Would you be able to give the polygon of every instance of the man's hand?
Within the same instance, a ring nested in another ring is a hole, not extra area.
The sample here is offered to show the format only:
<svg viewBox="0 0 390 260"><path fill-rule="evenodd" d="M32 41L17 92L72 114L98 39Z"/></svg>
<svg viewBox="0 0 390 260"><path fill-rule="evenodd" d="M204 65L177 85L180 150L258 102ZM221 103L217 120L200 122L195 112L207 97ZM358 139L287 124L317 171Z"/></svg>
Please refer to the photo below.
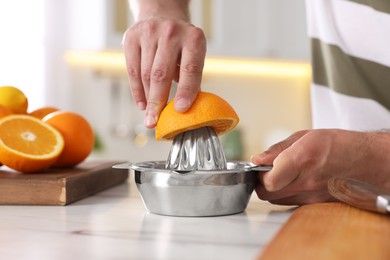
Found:
<svg viewBox="0 0 390 260"><path fill-rule="evenodd" d="M159 115L166 104L173 79L178 82L178 88L175 97L175 109L180 112L184 112L190 108L200 89L206 49L206 40L203 31L188 22L186 17L186 13L180 5L175 5L176 1L163 0L159 6L157 1L139 1L139 3L149 3L149 6L140 6L141 10L137 22L125 32L123 45L132 96L139 108L146 111L145 126L152 128L156 125Z"/></svg>
<svg viewBox="0 0 390 260"><path fill-rule="evenodd" d="M328 180L333 176L343 176L360 180L372 184L385 191L390 192L390 132L360 132L331 129L301 131L295 133L283 141L271 146L266 152L252 156L252 162L256 164L273 164L273 169L268 172L259 174L261 183L256 189L259 198L276 204L295 205L334 200L328 192L327 187Z"/></svg>

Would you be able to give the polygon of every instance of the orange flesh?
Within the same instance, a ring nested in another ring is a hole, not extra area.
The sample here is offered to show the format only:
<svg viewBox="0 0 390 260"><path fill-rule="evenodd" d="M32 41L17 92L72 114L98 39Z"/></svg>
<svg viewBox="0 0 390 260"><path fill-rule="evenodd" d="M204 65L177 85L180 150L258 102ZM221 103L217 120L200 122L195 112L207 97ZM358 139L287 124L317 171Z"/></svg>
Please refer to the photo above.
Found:
<svg viewBox="0 0 390 260"><path fill-rule="evenodd" d="M208 126L213 127L217 134L224 132L228 129L233 125L231 121L235 121L231 119L217 119L217 120L206 122L181 129L179 129L162 137L162 139L169 140L173 139L175 136L183 132L203 127Z"/></svg>
<svg viewBox="0 0 390 260"><path fill-rule="evenodd" d="M0 135L2 140L5 145L11 149L27 154L34 155L44 155L52 153L56 149L54 148L57 144L57 139L55 135L50 131L43 126L38 123L32 122L28 120L22 119L17 120L13 120L5 122L0 126ZM9 129L13 129L13 131L9 131Z"/></svg>

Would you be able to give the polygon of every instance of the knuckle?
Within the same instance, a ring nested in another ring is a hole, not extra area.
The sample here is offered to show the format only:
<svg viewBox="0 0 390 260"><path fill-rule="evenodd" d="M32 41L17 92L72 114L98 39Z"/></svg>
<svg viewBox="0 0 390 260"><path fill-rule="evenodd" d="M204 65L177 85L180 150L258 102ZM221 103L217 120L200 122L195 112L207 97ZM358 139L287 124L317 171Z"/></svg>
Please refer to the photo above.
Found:
<svg viewBox="0 0 390 260"><path fill-rule="evenodd" d="M188 39L186 42L189 50L193 52L200 53L201 53L205 52L206 48L206 38L202 30L196 27L192 26L191 25L187 39Z"/></svg>
<svg viewBox="0 0 390 260"><path fill-rule="evenodd" d="M188 77L189 76L196 77L202 74L203 66L193 63L187 63L180 67L181 68L181 72L186 73Z"/></svg>
<svg viewBox="0 0 390 260"><path fill-rule="evenodd" d="M264 188L269 192L276 191L277 189L276 190L277 184L277 179L272 176L273 175L269 175L265 177L264 176L263 182Z"/></svg>
<svg viewBox="0 0 390 260"><path fill-rule="evenodd" d="M164 104L164 101L162 99L155 97L149 97L148 101L147 102L148 110L150 110L155 111L155 112L160 110Z"/></svg>
<svg viewBox="0 0 390 260"><path fill-rule="evenodd" d="M142 80L145 82L150 82L151 78L151 74L150 70L145 70L144 72L143 70L142 76Z"/></svg>
<svg viewBox="0 0 390 260"><path fill-rule="evenodd" d="M139 76L137 68L133 66L129 65L127 67L127 72L129 77L133 79L139 79Z"/></svg>
<svg viewBox="0 0 390 260"><path fill-rule="evenodd" d="M123 36L123 40L122 41L124 46L130 45L132 42L133 37L132 36L134 32L134 29L131 27L127 29Z"/></svg>
<svg viewBox="0 0 390 260"><path fill-rule="evenodd" d="M156 32L157 28L158 25L156 21L152 19L150 19L145 21L144 21L142 25L141 24L141 29L146 36L149 37L153 35Z"/></svg>
<svg viewBox="0 0 390 260"><path fill-rule="evenodd" d="M122 38L122 45L125 46L133 46L138 45L140 37L141 36L143 35L142 29L139 23L136 24L128 28L127 29L124 34Z"/></svg>
<svg viewBox="0 0 390 260"><path fill-rule="evenodd" d="M151 77L151 81L158 83L166 81L168 76L167 70L161 68L157 68L152 71Z"/></svg>
<svg viewBox="0 0 390 260"><path fill-rule="evenodd" d="M189 30L190 36L192 41L198 42L204 42L206 39L205 35L202 29L199 28L194 26L190 26L192 27Z"/></svg>
<svg viewBox="0 0 390 260"><path fill-rule="evenodd" d="M205 55L207 47L206 44L206 38L202 30L194 26L190 26L186 33L186 40L184 41L184 45L187 50L195 55Z"/></svg>
<svg viewBox="0 0 390 260"><path fill-rule="evenodd" d="M285 148L285 147L283 142L279 142L277 143L276 143L270 146L265 152L271 154L273 152L280 152L286 149Z"/></svg>
<svg viewBox="0 0 390 260"><path fill-rule="evenodd" d="M166 21L165 21L163 25L165 36L166 38L171 39L177 32L177 25L174 21L168 20Z"/></svg>

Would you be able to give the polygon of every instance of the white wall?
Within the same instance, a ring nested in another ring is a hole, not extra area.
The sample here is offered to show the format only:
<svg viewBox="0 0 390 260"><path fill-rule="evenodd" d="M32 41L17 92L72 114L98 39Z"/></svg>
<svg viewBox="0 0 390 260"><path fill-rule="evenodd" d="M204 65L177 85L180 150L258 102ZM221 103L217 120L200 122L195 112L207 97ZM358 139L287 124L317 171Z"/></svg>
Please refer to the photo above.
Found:
<svg viewBox="0 0 390 260"><path fill-rule="evenodd" d="M208 54L213 55L266 58L290 59L305 60L309 60L309 44L306 34L306 25L304 0L244 0L240 1L234 0L204 0L202 1L192 1L192 19L195 25L202 27L210 32L208 43ZM204 24L204 13L202 7L206 8L211 7L211 25ZM210 6L205 3L211 2Z"/></svg>
<svg viewBox="0 0 390 260"><path fill-rule="evenodd" d="M30 1L28 0L12 0L7 1L0 1L0 86L5 85L12 85L19 88L25 93L29 100L29 104L31 108L41 106L44 102L43 91L44 93L44 47L43 43L44 23L43 17L44 9L43 0Z"/></svg>
<svg viewBox="0 0 390 260"><path fill-rule="evenodd" d="M103 0L85 0L81 1L75 0L63 0L57 1L45 0L45 37L44 42L46 58L45 59L45 103L49 105L53 105L63 109L74 109L73 104L73 99L79 94L72 92L72 85L67 65L64 59L64 53L68 50L72 49L87 50L93 50L104 49L106 45L106 20L107 18L105 14L107 1ZM81 85L76 87L82 87Z"/></svg>

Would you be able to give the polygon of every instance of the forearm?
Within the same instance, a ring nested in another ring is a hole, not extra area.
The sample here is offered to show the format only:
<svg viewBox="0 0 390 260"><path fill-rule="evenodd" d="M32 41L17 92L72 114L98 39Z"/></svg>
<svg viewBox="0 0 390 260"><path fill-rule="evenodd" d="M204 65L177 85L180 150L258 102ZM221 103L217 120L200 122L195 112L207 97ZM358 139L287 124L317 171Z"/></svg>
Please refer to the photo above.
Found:
<svg viewBox="0 0 390 260"><path fill-rule="evenodd" d="M387 176L387 178L390 178L389 170L390 168L390 130L384 130L376 132L368 133L369 137L368 142L370 144L366 146L370 149L371 153L374 155L371 163L370 164L371 172L378 172L383 171ZM387 188L390 190L390 186ZM389 184L390 185L390 181Z"/></svg>
<svg viewBox="0 0 390 260"><path fill-rule="evenodd" d="M142 20L155 16L161 16L179 19L186 21L189 21L189 0L129 0L130 7L136 22Z"/></svg>

